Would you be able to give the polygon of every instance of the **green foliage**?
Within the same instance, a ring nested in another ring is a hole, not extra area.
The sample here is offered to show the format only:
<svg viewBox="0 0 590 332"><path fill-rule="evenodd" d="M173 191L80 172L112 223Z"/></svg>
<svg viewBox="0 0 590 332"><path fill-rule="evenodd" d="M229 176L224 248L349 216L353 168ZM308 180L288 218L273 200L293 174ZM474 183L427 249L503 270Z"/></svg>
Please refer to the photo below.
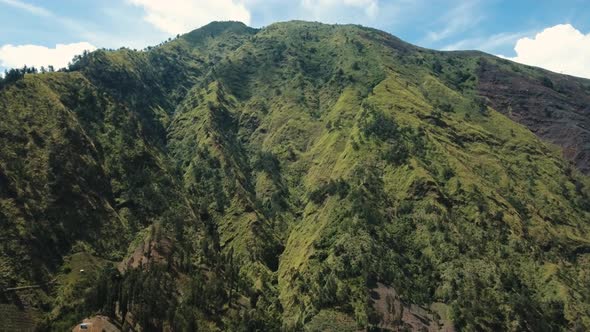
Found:
<svg viewBox="0 0 590 332"><path fill-rule="evenodd" d="M554 89L554 85L552 81L549 77L545 76L543 76L541 80L541 84L546 87L552 89Z"/></svg>
<svg viewBox="0 0 590 332"><path fill-rule="evenodd" d="M320 204L324 202L324 201L328 196L337 195L341 198L344 198L348 193L350 186L346 182L341 179L335 181L331 180L327 183L323 185L319 188L311 192L309 195L310 200L316 204Z"/></svg>
<svg viewBox="0 0 590 332"><path fill-rule="evenodd" d="M374 136L384 141L393 141L399 137L399 131L398 127L396 123L390 119L385 117L383 113L376 111L371 112L366 121L364 127L364 131L365 135L370 136Z"/></svg>

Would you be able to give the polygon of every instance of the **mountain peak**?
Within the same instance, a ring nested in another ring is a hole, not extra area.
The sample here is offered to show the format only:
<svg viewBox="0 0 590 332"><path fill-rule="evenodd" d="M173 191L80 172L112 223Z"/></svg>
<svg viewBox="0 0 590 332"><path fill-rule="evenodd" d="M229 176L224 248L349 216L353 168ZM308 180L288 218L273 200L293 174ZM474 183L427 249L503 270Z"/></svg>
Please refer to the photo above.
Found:
<svg viewBox="0 0 590 332"><path fill-rule="evenodd" d="M197 43L202 43L205 38L214 38L219 36L225 33L244 34L254 34L257 30L257 29L249 27L245 24L241 22L235 21L214 21L210 23L183 35L181 37L192 43L199 44Z"/></svg>

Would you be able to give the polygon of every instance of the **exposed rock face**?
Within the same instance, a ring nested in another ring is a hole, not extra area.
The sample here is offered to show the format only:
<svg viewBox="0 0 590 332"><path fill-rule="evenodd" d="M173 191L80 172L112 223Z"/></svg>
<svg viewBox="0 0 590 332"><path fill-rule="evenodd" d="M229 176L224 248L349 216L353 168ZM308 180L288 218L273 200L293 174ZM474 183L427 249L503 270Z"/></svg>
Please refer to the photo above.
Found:
<svg viewBox="0 0 590 332"><path fill-rule="evenodd" d="M438 309L444 308L444 305L440 305L433 304L431 309L413 304L404 303L394 289L381 283L377 283L377 287L371 290L371 297L373 302L373 306L380 317L379 328L386 330L401 331L407 331L450 332L454 332L455 328L450 320L446 317L442 317L438 311L445 311Z"/></svg>
<svg viewBox="0 0 590 332"><path fill-rule="evenodd" d="M590 93L590 81L565 75L560 75L546 71L544 76L535 77L497 66L486 61L482 61L478 72L479 80L479 93L489 99L490 106L507 115L512 119L526 126L539 137L563 148L564 157L572 161L576 167L586 174L590 174Z"/></svg>
<svg viewBox="0 0 590 332"><path fill-rule="evenodd" d="M170 258L173 248L172 240L165 238L157 240L148 239L136 247L132 255L118 265L119 270L123 272L129 269L141 268L142 267L147 267L151 264L166 264Z"/></svg>

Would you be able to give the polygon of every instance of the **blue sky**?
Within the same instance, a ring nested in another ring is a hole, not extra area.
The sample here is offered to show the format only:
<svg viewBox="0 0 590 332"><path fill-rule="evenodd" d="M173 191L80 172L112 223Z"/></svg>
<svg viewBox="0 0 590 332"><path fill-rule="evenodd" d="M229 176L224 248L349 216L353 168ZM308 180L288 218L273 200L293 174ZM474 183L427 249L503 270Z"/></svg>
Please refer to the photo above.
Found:
<svg viewBox="0 0 590 332"><path fill-rule="evenodd" d="M409 42L425 47L444 50L459 49L476 49L503 56L519 61L575 75L590 77L590 63L585 59L590 59L590 0L537 1L523 0L343 0L103 0L0 0L0 68L15 66L25 61L35 65L47 62L64 63L57 60L61 57L70 57L77 50L96 47L116 48L126 46L139 49L159 42L178 33L187 32L213 20L239 20L255 27L261 27L276 21L299 19L332 23L356 23L385 30ZM559 52L554 50L557 41L561 43ZM572 63L572 53L579 63ZM519 42L520 52L514 50Z"/></svg>

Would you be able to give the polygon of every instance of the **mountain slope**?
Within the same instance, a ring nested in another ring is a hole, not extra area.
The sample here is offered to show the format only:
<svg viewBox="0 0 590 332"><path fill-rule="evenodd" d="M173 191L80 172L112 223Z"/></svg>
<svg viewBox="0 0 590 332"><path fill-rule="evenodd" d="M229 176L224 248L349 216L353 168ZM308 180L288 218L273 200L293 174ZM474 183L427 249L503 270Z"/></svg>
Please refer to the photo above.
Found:
<svg viewBox="0 0 590 332"><path fill-rule="evenodd" d="M58 277L57 285L37 295L35 305L53 309L44 326L57 331L92 313L106 314L128 326L139 325L148 330L356 330L365 326L393 330L558 330L590 327L590 295L586 286L590 264L590 181L581 172L587 171L585 124L588 82L510 63L479 52L436 52L415 47L385 33L357 26L335 26L304 22L276 23L258 31L237 23L214 23L147 51L98 51L80 58L67 72L30 75L1 89L2 120L0 160L2 236L11 240L1 251L3 288ZM82 251L103 261L93 272L80 276L66 269ZM549 122L534 109L560 109L562 122ZM541 99L525 92L528 85L544 93ZM28 254L32 260L10 260L15 252ZM42 276L36 276L33 261L42 261ZM75 299L72 290L86 290L87 296ZM17 301L17 293L3 298L6 303ZM572 87L561 93L555 84ZM576 135L562 135L575 126ZM572 158L579 170L562 157Z"/></svg>
<svg viewBox="0 0 590 332"><path fill-rule="evenodd" d="M559 75L549 72L525 67L521 69L511 64L502 62L498 64L490 63L483 63L479 70L479 93L489 98L494 108L526 126L542 138L562 147L566 158L573 161L578 168L587 175L590 170L590 122L590 101L589 97L590 85L588 81L564 75ZM523 70L533 72L531 76L519 74Z"/></svg>

